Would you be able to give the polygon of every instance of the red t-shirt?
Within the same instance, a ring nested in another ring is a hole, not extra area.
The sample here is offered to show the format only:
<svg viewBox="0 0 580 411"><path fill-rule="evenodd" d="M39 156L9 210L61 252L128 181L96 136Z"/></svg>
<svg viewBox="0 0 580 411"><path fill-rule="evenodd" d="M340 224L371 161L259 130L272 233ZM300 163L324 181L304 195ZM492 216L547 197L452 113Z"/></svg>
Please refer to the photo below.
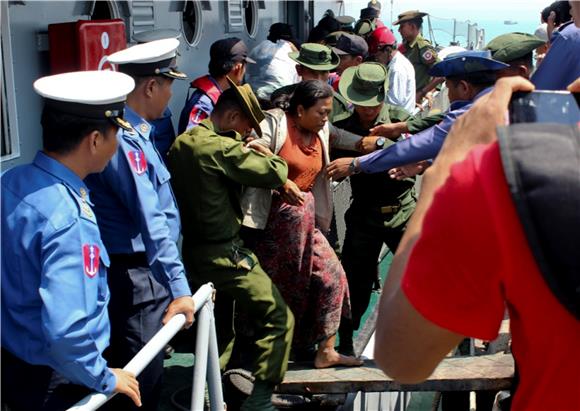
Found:
<svg viewBox="0 0 580 411"><path fill-rule="evenodd" d="M504 175L497 142L487 146L476 147L465 161L454 166L447 183L436 192L432 206L425 217L421 236L415 245L402 281L402 288L412 305L428 320L444 328L459 334L489 340L496 338L506 305L509 311L512 336L512 350L521 377L513 403L513 410L580 410L580 324L552 295L535 263L513 204Z"/></svg>

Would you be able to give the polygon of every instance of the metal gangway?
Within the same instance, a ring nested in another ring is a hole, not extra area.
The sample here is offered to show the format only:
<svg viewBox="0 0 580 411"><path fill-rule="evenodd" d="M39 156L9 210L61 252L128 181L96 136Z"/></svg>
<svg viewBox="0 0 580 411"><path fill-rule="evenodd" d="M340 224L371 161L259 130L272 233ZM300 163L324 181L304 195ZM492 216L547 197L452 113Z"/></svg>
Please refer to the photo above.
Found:
<svg viewBox="0 0 580 411"><path fill-rule="evenodd" d="M225 409L219 363L219 358L214 313L213 315L215 289L211 283L207 283L198 289L192 297L195 307L197 326L197 332L195 352L195 362L193 374L193 383L191 401L191 410L204 410L204 403L206 380L208 387L211 411L221 411ZM138 376L152 360L183 327L186 320L185 315L177 314L145 345L123 369ZM67 410L70 411L95 411L117 394L115 393L108 395L101 393L94 393L89 395Z"/></svg>

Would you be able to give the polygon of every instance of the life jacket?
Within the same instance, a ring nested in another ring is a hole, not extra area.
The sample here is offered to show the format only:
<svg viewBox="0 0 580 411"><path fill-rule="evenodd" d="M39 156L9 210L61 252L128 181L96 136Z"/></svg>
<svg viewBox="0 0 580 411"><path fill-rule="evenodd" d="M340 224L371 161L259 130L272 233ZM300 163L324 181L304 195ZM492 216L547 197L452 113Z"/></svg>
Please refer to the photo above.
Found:
<svg viewBox="0 0 580 411"><path fill-rule="evenodd" d="M205 75L196 79L191 82L190 86L184 107L181 111L178 126L178 133L181 134L186 130L191 112L203 94L204 95L208 96L214 105L216 104L222 92L218 86L212 80L209 75Z"/></svg>
<svg viewBox="0 0 580 411"><path fill-rule="evenodd" d="M576 319L580 320L580 251L578 237L580 230L580 136L579 125L542 124L538 123L520 123L499 130L499 144L504 171L516 209L535 260L546 283L555 297Z"/></svg>

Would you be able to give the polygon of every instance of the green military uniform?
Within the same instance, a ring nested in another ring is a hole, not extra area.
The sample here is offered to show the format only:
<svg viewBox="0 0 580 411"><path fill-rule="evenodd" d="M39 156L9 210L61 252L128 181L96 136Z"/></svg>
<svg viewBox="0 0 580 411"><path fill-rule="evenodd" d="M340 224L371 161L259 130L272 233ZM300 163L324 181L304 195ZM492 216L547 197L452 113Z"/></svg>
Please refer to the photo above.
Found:
<svg viewBox="0 0 580 411"><path fill-rule="evenodd" d="M376 276L376 264L383 242L394 252L403 234L407 222L414 210L416 202L413 178L400 181L391 179L386 172L374 174L356 174L351 176L352 202L345 216L346 234L342 251L342 263L348 277L352 311L352 321L342 318L340 332L341 349L348 351L348 343L352 341L352 333L359 325L360 320L367 308ZM387 78L387 71L383 65L376 63L364 63L345 70L339 84L339 92L356 106L372 106L383 105L373 124L368 128L362 126L356 110L350 117L335 124L335 126L360 135L369 135L370 128L383 124L406 121L410 114L403 109L383 103ZM391 140L384 139L384 147L394 144ZM351 157L359 154L346 151L345 156Z"/></svg>
<svg viewBox="0 0 580 411"><path fill-rule="evenodd" d="M432 80L428 73L429 69L436 63L440 61L435 50L429 41L418 35L416 39L411 43L403 42L400 49L408 60L412 63L415 70L416 90L421 90Z"/></svg>
<svg viewBox="0 0 580 411"><path fill-rule="evenodd" d="M211 119L206 119L196 127L178 137L169 153L168 162L172 172L172 184L182 217L183 235L183 261L192 281L196 287L211 281L217 289L216 306L216 320L222 367L229 361L234 341L234 333L232 327L232 301L240 304L249 315L255 331L253 374L257 380L267 381L275 384L281 382L286 371L293 331L294 318L276 287L260 266L256 256L244 246L239 236L242 218L240 202L243 186L252 186L272 189L283 185L287 177L287 164L278 156L267 157L245 147L239 134L234 131L217 133Z"/></svg>
<svg viewBox="0 0 580 411"><path fill-rule="evenodd" d="M431 43L419 34L413 41L409 42L404 40L399 49L412 64L415 70L416 90L420 91L431 81L431 77L428 73L429 69L436 63L440 61L434 48ZM402 23L417 20L427 15L427 13L420 12L416 10L410 10L399 15L397 21L393 22L393 25L398 25Z"/></svg>
<svg viewBox="0 0 580 411"><path fill-rule="evenodd" d="M444 113L437 113L439 114L434 114L423 117L412 117L407 120L406 124L410 134L415 134L419 132L435 125L442 121L445 115Z"/></svg>

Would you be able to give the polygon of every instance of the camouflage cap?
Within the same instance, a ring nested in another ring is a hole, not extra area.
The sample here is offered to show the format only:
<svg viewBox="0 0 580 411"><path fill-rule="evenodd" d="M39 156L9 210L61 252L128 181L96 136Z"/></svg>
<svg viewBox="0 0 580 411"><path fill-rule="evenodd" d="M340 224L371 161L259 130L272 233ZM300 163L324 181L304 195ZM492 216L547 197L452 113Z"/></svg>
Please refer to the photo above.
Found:
<svg viewBox="0 0 580 411"><path fill-rule="evenodd" d="M375 22L371 20L367 20L366 19L362 20L358 20L356 24L354 30L354 34L358 35L364 38L368 36L377 28Z"/></svg>
<svg viewBox="0 0 580 411"><path fill-rule="evenodd" d="M484 51L466 51L448 55L444 60L432 66L428 74L435 77L446 77L459 76L472 73L487 71L494 71L503 69L509 67L509 65L492 59L490 50Z"/></svg>
<svg viewBox="0 0 580 411"><path fill-rule="evenodd" d="M412 20L424 17L425 16L429 14L427 13L421 12L417 10L411 10L402 13L398 15L398 19L394 22L393 21L393 25L398 25L401 23Z"/></svg>
<svg viewBox="0 0 580 411"><path fill-rule="evenodd" d="M383 64L372 62L367 62L354 67L347 68L342 74L339 84L339 91L342 96L355 105L372 107L377 106L384 101L388 83L387 69Z"/></svg>
<svg viewBox="0 0 580 411"><path fill-rule="evenodd" d="M507 63L522 57L532 52L538 47L544 45L545 41L531 34L514 32L501 35L494 38L485 46L485 49L491 51L492 57L494 59L502 62Z"/></svg>
<svg viewBox="0 0 580 411"><path fill-rule="evenodd" d="M329 71L334 69L338 66L340 59L338 55L328 47L324 45L316 43L304 43L298 52L292 52L288 54L291 59L306 67L316 71Z"/></svg>

